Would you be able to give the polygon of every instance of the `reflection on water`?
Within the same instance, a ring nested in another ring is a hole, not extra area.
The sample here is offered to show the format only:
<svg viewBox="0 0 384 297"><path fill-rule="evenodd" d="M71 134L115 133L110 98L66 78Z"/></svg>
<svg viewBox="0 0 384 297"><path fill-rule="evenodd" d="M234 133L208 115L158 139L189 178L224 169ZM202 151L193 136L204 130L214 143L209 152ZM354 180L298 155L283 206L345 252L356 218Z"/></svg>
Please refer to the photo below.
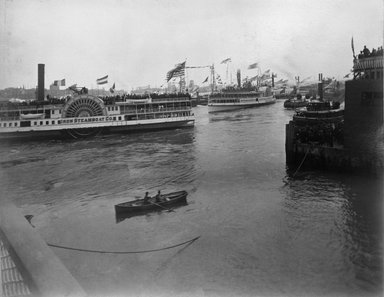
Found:
<svg viewBox="0 0 384 297"><path fill-rule="evenodd" d="M301 169L293 178L285 163L285 125L292 116L292 111L284 110L282 100L273 105L219 114L208 114L206 106L193 109L197 119L195 128L120 135L109 135L78 141L59 140L45 142L37 141L0 143L0 180L1 194L6 195L22 209L25 215L34 215L32 222L36 229L46 241L53 244L97 250L150 250L172 245L199 236L199 240L186 248L142 255L106 256L52 249L91 296L160 296L379 296L382 292L382 181L377 179ZM173 212L161 211L129 217L116 217L114 204L141 198L147 190L154 196L158 190L169 192L185 189L188 193L188 204L177 208Z"/></svg>

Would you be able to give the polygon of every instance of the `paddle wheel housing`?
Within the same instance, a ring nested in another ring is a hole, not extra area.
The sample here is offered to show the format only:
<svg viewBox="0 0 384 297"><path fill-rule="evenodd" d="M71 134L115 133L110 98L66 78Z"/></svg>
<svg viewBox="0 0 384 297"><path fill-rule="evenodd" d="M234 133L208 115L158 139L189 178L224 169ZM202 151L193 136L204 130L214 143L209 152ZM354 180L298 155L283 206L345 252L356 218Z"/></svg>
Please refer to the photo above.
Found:
<svg viewBox="0 0 384 297"><path fill-rule="evenodd" d="M103 101L98 97L86 94L84 94L72 98L66 103L62 111L62 117L65 118L93 117L94 116L103 116L108 115ZM80 128L76 129L69 129L64 131L74 138L82 138L92 136L99 134L102 130L102 128Z"/></svg>

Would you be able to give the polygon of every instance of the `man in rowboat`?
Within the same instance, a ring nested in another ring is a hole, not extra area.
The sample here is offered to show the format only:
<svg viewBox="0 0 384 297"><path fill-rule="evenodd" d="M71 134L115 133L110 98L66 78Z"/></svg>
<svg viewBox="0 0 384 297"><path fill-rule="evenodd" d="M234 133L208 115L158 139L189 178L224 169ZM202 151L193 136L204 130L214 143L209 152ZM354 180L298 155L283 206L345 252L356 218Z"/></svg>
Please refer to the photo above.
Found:
<svg viewBox="0 0 384 297"><path fill-rule="evenodd" d="M158 192L156 196L155 197L156 202L160 202L161 200L160 201L161 193L159 189Z"/></svg>
<svg viewBox="0 0 384 297"><path fill-rule="evenodd" d="M150 198L148 195L148 191L147 193L146 191L145 196L143 200L143 204L147 204L150 202L148 202Z"/></svg>

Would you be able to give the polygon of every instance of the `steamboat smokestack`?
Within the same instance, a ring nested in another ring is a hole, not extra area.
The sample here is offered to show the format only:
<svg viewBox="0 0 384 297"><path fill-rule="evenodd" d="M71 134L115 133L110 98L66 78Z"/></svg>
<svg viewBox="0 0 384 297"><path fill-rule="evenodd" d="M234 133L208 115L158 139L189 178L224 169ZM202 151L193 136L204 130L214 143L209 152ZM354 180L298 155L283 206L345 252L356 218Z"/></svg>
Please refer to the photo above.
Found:
<svg viewBox="0 0 384 297"><path fill-rule="evenodd" d="M237 71L237 79L238 87L241 88L241 73L239 68Z"/></svg>
<svg viewBox="0 0 384 297"><path fill-rule="evenodd" d="M42 101L44 100L45 86L44 84L45 80L45 64L38 64L38 84L37 95L37 99L38 101Z"/></svg>

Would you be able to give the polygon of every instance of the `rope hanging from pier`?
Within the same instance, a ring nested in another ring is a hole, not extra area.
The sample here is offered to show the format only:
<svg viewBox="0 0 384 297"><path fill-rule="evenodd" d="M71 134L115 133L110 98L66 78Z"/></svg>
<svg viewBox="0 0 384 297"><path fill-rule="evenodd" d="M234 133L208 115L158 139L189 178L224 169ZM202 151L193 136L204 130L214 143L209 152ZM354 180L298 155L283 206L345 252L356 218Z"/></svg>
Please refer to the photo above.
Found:
<svg viewBox="0 0 384 297"><path fill-rule="evenodd" d="M306 154L305 153L304 157L301 162L299 166L293 175L292 177L293 179L303 164L309 152L309 148L308 147Z"/></svg>
<svg viewBox="0 0 384 297"><path fill-rule="evenodd" d="M136 251L107 251L99 250L85 249L70 247L58 245L47 243L48 246L69 250L70 250L93 253L112 254L131 254L148 253L160 251L169 249L177 247L188 244L192 244L195 241L201 237L199 236L196 237L192 239L181 243L166 247L162 248L146 250Z"/></svg>

